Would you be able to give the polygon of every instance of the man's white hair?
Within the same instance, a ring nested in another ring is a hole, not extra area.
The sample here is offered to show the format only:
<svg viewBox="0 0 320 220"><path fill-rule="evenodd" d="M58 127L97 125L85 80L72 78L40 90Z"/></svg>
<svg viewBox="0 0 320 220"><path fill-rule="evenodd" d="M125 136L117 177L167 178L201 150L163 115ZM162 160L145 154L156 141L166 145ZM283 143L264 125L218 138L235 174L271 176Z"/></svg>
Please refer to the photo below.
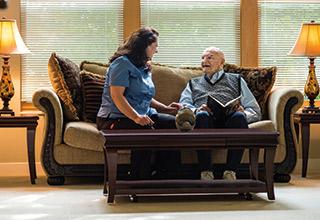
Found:
<svg viewBox="0 0 320 220"><path fill-rule="evenodd" d="M220 56L219 57L225 60L225 58L224 54L222 50L216 47L210 47L206 48L203 52L204 53L208 52L212 53L216 53Z"/></svg>

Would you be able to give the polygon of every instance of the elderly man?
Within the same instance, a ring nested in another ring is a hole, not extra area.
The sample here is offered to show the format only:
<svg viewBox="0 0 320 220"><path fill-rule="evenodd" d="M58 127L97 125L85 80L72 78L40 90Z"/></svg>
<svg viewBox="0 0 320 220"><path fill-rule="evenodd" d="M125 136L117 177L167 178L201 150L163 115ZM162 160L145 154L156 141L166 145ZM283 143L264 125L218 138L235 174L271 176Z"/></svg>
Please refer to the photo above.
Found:
<svg viewBox="0 0 320 220"><path fill-rule="evenodd" d="M244 81L239 74L225 73L223 67L225 61L224 54L219 48L210 47L205 49L202 55L202 60L201 64L204 76L198 77L191 79L182 93L180 99L180 103L187 107L191 108L196 114L196 123L195 128L248 128L248 123L251 123L260 120L261 116L260 108L256 100ZM214 117L215 110L208 107L207 102L209 95L214 97L224 103L226 103L240 96L241 94L240 103L234 107L232 112L226 113L225 117ZM236 172L242 158L243 150L228 150L226 169L223 174L223 178L229 180L236 180ZM214 179L214 174L212 170L212 159L210 150L198 150L197 153L200 171L200 178L206 180L210 180Z"/></svg>

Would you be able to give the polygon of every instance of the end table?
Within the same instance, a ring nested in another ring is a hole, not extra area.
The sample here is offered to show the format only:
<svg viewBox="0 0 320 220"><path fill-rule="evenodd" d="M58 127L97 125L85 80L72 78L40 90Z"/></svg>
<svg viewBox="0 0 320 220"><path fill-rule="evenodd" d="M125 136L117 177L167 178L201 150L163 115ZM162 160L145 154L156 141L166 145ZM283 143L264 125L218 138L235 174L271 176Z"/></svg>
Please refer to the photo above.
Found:
<svg viewBox="0 0 320 220"><path fill-rule="evenodd" d="M28 160L31 184L35 184L35 179L37 178L36 174L35 159L35 136L36 128L38 124L38 121L39 117L35 115L24 115L22 116L0 116L0 127L9 127L14 128L23 127L27 128L27 144Z"/></svg>
<svg viewBox="0 0 320 220"><path fill-rule="evenodd" d="M294 114L294 118L295 128L299 142L299 145L302 149L302 177L306 177L307 173L308 159L309 150L310 138L310 124L314 123L315 124L320 123L320 113L310 112L312 113L305 113L300 110L298 112Z"/></svg>

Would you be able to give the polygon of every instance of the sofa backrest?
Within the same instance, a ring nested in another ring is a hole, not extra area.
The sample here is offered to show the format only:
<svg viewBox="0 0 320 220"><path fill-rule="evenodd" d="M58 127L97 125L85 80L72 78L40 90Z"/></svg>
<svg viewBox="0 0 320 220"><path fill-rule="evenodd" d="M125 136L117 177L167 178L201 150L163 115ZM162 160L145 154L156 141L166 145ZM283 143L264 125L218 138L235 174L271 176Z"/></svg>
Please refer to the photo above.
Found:
<svg viewBox="0 0 320 220"><path fill-rule="evenodd" d="M55 89L62 102L64 111L73 110L73 114L65 114L67 121L82 120L95 122L95 117L100 106L103 87L106 71L107 73L108 64L87 61L83 61L80 65L80 72L75 69L71 74L64 70L66 66L70 66L71 61L67 59L61 59L57 60L57 55L53 53L50 59L57 62L49 62L49 75ZM159 101L168 104L172 102L178 102L180 97L181 93L191 78L202 75L202 71L200 67L184 67L180 68L154 63L152 65L152 77L156 90L156 94L155 98ZM249 88L257 100L262 110L263 118L267 118L266 109L266 102L275 80L276 72L276 67L264 68L247 68L225 63L224 68L226 72L241 74L247 83ZM74 78L77 82L71 82ZM69 85L75 85L70 89ZM79 77L81 85L78 83ZM80 96L83 100L78 100ZM69 77L75 75L78 77ZM80 90L82 94L78 94ZM58 80L55 79L59 76Z"/></svg>
<svg viewBox="0 0 320 220"><path fill-rule="evenodd" d="M200 67L175 67L166 65L162 65L158 63L152 63L152 78L155 85L156 91L155 99L165 104L169 104L172 102L178 102L180 97L181 93L191 78L203 75L203 73ZM267 118L266 104L268 96L274 84L276 76L276 67L258 68L248 68L226 63L224 67L225 72L240 74L244 78L253 94L258 102L261 108L263 119ZM83 62L80 67L80 69L96 73L100 75L106 73L108 65L89 62Z"/></svg>
<svg viewBox="0 0 320 220"><path fill-rule="evenodd" d="M180 68L174 67L158 64L152 64L152 78L154 82L156 89L156 99L166 104L179 101L181 93L191 78L202 75L203 73L200 67L186 67ZM243 67L232 64L225 63L224 67L224 71L241 75L247 83L248 87L252 92L256 99L261 109L262 113L262 118L264 119L268 118L267 113L266 105L268 96L274 84L276 76L276 67L258 68L253 68Z"/></svg>
<svg viewBox="0 0 320 220"><path fill-rule="evenodd" d="M159 64L155 63L156 64L152 64L152 79L155 85L156 92L155 99L167 105L173 102L178 102L181 94L183 90L186 86L188 82L191 78L203 75L201 68L187 68L189 67L180 68L164 65Z"/></svg>

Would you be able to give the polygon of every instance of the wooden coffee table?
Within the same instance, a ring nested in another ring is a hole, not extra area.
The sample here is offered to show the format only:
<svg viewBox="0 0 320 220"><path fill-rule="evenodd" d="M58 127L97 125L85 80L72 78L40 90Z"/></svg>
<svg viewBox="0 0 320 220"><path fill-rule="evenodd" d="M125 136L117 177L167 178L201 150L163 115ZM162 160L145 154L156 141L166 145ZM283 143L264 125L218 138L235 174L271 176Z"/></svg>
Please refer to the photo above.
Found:
<svg viewBox="0 0 320 220"><path fill-rule="evenodd" d="M188 132L180 132L175 129L160 129L158 130L109 130L101 131L106 139L104 150L105 158L105 169L104 194L108 196L107 203L113 203L115 195L163 194L214 193L232 193L267 192L268 199L275 200L273 181L273 167L276 147L278 143L278 132L272 132L254 129L198 129ZM148 149L152 150L177 149L216 149L214 148L237 149L249 149L250 165L250 179L239 179L235 181L219 180L210 181L185 179L175 180L117 180L117 150L131 150ZM260 149L264 149L265 179L264 181L258 179L258 158Z"/></svg>

